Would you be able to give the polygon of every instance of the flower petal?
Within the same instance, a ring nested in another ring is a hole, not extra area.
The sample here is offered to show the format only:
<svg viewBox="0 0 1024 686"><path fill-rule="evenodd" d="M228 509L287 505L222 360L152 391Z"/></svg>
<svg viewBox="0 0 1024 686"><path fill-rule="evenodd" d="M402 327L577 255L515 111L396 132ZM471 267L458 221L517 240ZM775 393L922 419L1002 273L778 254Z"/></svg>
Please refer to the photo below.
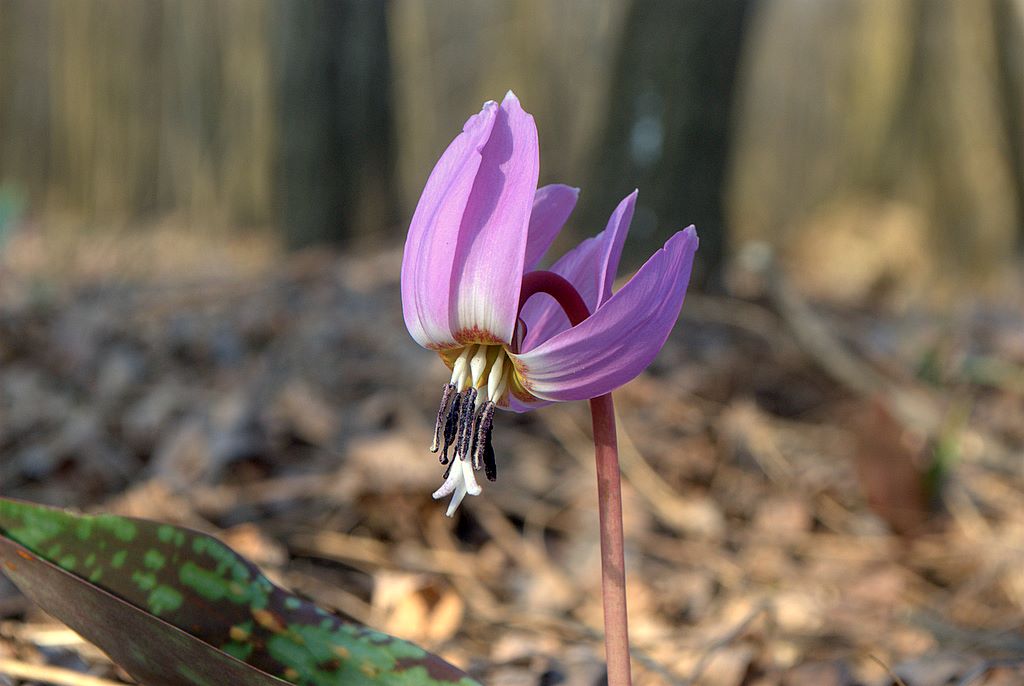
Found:
<svg viewBox="0 0 1024 686"><path fill-rule="evenodd" d="M453 347L456 341L449 325L449 304L456 244L460 227L482 160L481 152L491 136L499 108L496 102L487 102L480 113L468 119L461 134L452 141L431 172L412 218L403 256L401 283L404 319L411 336L422 346L437 349Z"/></svg>
<svg viewBox="0 0 1024 686"><path fill-rule="evenodd" d="M550 246L565 223L575 206L579 195L579 189L561 184L553 184L539 188L535 194L531 216L524 263L525 271L533 270Z"/></svg>
<svg viewBox="0 0 1024 686"><path fill-rule="evenodd" d="M611 216L604 231L594 237L586 239L562 257L551 267L552 271L564 277L574 285L592 313L611 296L611 290L635 206L637 190L621 201ZM569 328L569 322L561 308L552 298L544 295L533 296L525 305L520 315L527 326L527 331L521 350L528 351L559 332Z"/></svg>
<svg viewBox="0 0 1024 686"><path fill-rule="evenodd" d="M675 235L645 263L632 279L580 324L557 334L528 352L511 356L528 391L541 398L558 401L582 400L602 395L628 382L649 365L663 345L677 318L683 302L698 241L695 229L691 226Z"/></svg>
<svg viewBox="0 0 1024 686"><path fill-rule="evenodd" d="M499 409L505 409L517 413L523 413L532 411L551 404L554 401L545 400L538 398L533 398L528 402L510 394L508 407L502 407Z"/></svg>
<svg viewBox="0 0 1024 686"><path fill-rule="evenodd" d="M449 294L451 331L460 343L507 343L511 341L516 322L530 217L539 171L539 161L537 133L533 118L522 109L517 98L510 91L502 102L482 156L476 178L462 217L454 250L454 260Z"/></svg>

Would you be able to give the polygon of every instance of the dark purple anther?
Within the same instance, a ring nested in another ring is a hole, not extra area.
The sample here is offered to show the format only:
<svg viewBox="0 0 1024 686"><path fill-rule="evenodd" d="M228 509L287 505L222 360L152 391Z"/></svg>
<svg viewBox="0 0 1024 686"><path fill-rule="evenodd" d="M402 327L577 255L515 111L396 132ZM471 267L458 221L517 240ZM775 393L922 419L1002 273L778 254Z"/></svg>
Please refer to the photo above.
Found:
<svg viewBox="0 0 1024 686"><path fill-rule="evenodd" d="M455 393L451 402L447 410L447 414L444 425L443 436L443 447L440 459L441 464L448 464L448 453L449 448L455 440L458 428L459 412L461 404L462 398L461 394Z"/></svg>
<svg viewBox="0 0 1024 686"><path fill-rule="evenodd" d="M488 434L485 445L483 456L485 474L488 480L494 482L497 475L496 470L495 453L491 443L490 434Z"/></svg>
<svg viewBox="0 0 1024 686"><path fill-rule="evenodd" d="M470 445L472 441L472 431L476 406L477 390L471 387L462 393L458 432L456 442L456 456L465 460L468 456Z"/></svg>
<svg viewBox="0 0 1024 686"><path fill-rule="evenodd" d="M479 419L476 424L473 445L473 464L474 470L478 470L482 468L486 465L484 454L491 441L491 432L493 424L493 417L496 407L494 401L487 401L479 414ZM495 480L489 476L490 480Z"/></svg>
<svg viewBox="0 0 1024 686"><path fill-rule="evenodd" d="M433 438L430 451L436 453L439 449L443 438L449 407L455 394L456 389L454 385L450 383L444 386L440 403L437 414Z"/></svg>

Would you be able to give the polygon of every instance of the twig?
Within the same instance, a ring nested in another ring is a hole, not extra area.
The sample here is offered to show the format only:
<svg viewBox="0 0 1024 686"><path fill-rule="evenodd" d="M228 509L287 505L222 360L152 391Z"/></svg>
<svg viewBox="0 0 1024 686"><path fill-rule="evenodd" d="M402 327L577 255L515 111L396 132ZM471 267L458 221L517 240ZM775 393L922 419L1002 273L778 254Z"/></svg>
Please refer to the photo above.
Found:
<svg viewBox="0 0 1024 686"><path fill-rule="evenodd" d="M642 454L621 420L616 422L621 448L619 456L623 476L657 519L671 530L684 534L692 534L695 528L693 508L680 493L663 479ZM549 409L542 418L560 444L584 467L588 467L590 460L585 429L570 419L566 413Z"/></svg>
<svg viewBox="0 0 1024 686"><path fill-rule="evenodd" d="M868 657L884 669L891 678L896 682L897 686L907 686L903 679L891 669L888 664L887 664L874 654L869 654Z"/></svg>
<svg viewBox="0 0 1024 686"><path fill-rule="evenodd" d="M841 385L859 395L884 399L885 405L903 426L919 428L929 435L935 435L940 427L942 419L937 399L925 390L906 383L899 385L892 382L872 366L849 351L786 278L773 256L769 256L756 266L764 280L767 294L790 331L797 345L827 374Z"/></svg>
<svg viewBox="0 0 1024 686"><path fill-rule="evenodd" d="M456 576L473 576L473 556L464 553L454 552L439 553L433 550L420 548L407 550L401 562L394 560L389 546L375 539L330 531L297 533L289 538L288 545L293 550L347 563L357 567L398 569Z"/></svg>
<svg viewBox="0 0 1024 686"><path fill-rule="evenodd" d="M578 588L567 574L550 562L546 551L524 538L508 520L504 513L493 504L485 500L475 500L470 503L470 508L476 517L478 522L487 532L491 540L520 566L532 568L536 575L555 587L551 589L551 593L565 597L569 596L573 598L571 602L575 604L579 593Z"/></svg>
<svg viewBox="0 0 1024 686"><path fill-rule="evenodd" d="M984 675L994 668L1004 666L1018 666L1024 663L1024 657L1014 657L1010 658L994 659L984 661L968 672L960 681L957 686L969 686L980 677Z"/></svg>
<svg viewBox="0 0 1024 686"><path fill-rule="evenodd" d="M502 622L504 614L495 595L487 586L484 579L480 578L481 571L479 564L469 563L469 575L457 577L457 584L454 575L449 575L449 579L456 590L474 613L483 620L496 623ZM461 555L450 528L444 525L441 518L428 518L424 534L433 552L442 555Z"/></svg>
<svg viewBox="0 0 1024 686"><path fill-rule="evenodd" d="M767 601L763 601L756 606L742 619L740 623L723 636L711 643L701 656L688 678L681 682L681 686L691 686L698 680L709 665L715 653L728 645L738 638L749 627L752 622L769 608Z"/></svg>

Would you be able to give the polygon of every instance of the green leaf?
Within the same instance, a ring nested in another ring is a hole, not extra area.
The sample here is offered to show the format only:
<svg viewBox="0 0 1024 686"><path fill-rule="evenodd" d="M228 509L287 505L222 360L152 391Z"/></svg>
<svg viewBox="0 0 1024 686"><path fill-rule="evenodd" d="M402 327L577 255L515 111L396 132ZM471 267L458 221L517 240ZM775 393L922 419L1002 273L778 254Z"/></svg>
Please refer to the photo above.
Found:
<svg viewBox="0 0 1024 686"><path fill-rule="evenodd" d="M25 502L0 498L0 563L11 580L34 602L104 650L121 667L146 686L213 686L227 683L256 686L290 683L308 686L479 686L477 682L447 662L410 643L342 619L272 584L254 565L211 536L191 530L145 520L108 515L82 516Z"/></svg>

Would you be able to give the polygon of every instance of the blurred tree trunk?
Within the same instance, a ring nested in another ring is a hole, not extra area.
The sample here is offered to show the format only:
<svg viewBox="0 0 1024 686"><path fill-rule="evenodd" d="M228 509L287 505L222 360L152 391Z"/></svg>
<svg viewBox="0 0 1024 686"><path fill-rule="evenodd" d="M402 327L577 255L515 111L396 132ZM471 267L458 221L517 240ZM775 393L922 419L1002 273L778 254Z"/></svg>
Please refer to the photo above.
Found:
<svg viewBox="0 0 1024 686"><path fill-rule="evenodd" d="M706 271L721 261L724 237L725 213L721 193L727 168L734 85L748 16L754 0L686 0L634 0L626 16L607 102L605 128L592 150L591 173L586 188L600 195L601 203L588 206L587 224L602 227L617 202L635 188L641 189L626 259L633 262L660 247L671 232L696 223L701 237L700 261Z"/></svg>
<svg viewBox="0 0 1024 686"><path fill-rule="evenodd" d="M512 2L505 0L394 0L388 4L399 157L398 172L405 219L409 217L434 163L469 115L477 112L485 100L499 100L512 88L537 122L541 152L540 184L560 182L583 187L579 208L568 224L579 234L592 235L602 228L607 217L586 226L581 219L590 205L608 207L603 190L585 186L587 169L592 160L596 132L602 128L606 112L609 70L616 54L628 5L624 0L523 0ZM572 244L566 235L553 252Z"/></svg>
<svg viewBox="0 0 1024 686"><path fill-rule="evenodd" d="M300 246L322 241L379 240L397 223L395 196L392 183L393 157L390 80L385 3L350 0L339 2L327 0L275 0L272 16L278 137L276 172L276 215L289 245Z"/></svg>
<svg viewBox="0 0 1024 686"><path fill-rule="evenodd" d="M1002 90L1002 116L1009 140L1008 153L1015 181L1017 205L1018 233L1018 250L1024 248L1024 0L995 0L993 16L999 67L999 84Z"/></svg>
<svg viewBox="0 0 1024 686"><path fill-rule="evenodd" d="M25 191L34 210L48 209L73 218L77 225L127 225L172 213L200 226L265 224L268 220L272 126L266 0L220 0L216 2L97 0L82 2L52 0L0 0L0 183Z"/></svg>
<svg viewBox="0 0 1024 686"><path fill-rule="evenodd" d="M89 219L122 220L127 216L151 213L157 209L158 139L153 134L161 125L159 64L157 60L161 42L161 13L159 4L116 0L93 0L89 2L47 2L51 15L51 52L48 56L51 70L50 153L50 201L59 207L80 208Z"/></svg>
<svg viewBox="0 0 1024 686"><path fill-rule="evenodd" d="M267 37L270 30L267 0L219 0L215 2L187 2L167 0L161 3L161 126L154 132L159 140L159 171L158 190L162 209L183 213L191 219L232 226L253 226L268 222L274 118Z"/></svg>
<svg viewBox="0 0 1024 686"><path fill-rule="evenodd" d="M853 299L892 290L897 283L902 295L933 293L937 283L953 296L965 278L990 282L1013 252L1021 216L1020 70L1020 5L1004 0L850 0L832 3L775 1L765 2L755 18L745 56L735 155L730 177L730 225L735 243L759 239L777 245L804 287L824 295Z"/></svg>
<svg viewBox="0 0 1024 686"><path fill-rule="evenodd" d="M0 0L0 184L10 192L25 196L26 201L36 203L44 199L49 168L49 143L50 83L47 61L38 57L48 52L50 14L45 3L29 0Z"/></svg>

